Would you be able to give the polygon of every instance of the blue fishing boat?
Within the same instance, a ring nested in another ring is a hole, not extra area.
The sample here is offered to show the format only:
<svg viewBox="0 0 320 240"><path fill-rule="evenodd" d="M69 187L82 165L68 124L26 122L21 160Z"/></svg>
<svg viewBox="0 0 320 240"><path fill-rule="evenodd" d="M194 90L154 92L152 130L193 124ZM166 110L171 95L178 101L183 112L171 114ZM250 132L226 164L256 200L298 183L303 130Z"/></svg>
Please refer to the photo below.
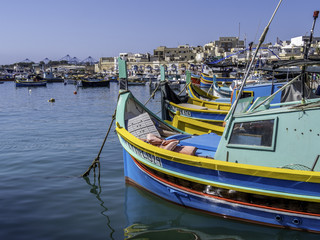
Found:
<svg viewBox="0 0 320 240"><path fill-rule="evenodd" d="M163 119L171 121L176 114L178 113L183 116L197 120L222 125L225 117L230 109L231 104L229 102L207 101L187 96L180 96L173 91L167 83L163 82L161 85L161 89L162 117Z"/></svg>
<svg viewBox="0 0 320 240"><path fill-rule="evenodd" d="M204 88L208 88L211 87L215 80L218 84L227 83L231 84L232 82L233 81L237 79L234 77L218 77L215 75L210 76L210 75L203 73L201 73L200 82L200 86Z"/></svg>
<svg viewBox="0 0 320 240"><path fill-rule="evenodd" d="M229 98L223 98L223 99L216 96L214 96L206 91L205 91L196 85L192 83L187 83L187 94L192 98L193 98L206 101L212 101L225 102L229 102L230 104L231 99Z"/></svg>
<svg viewBox="0 0 320 240"><path fill-rule="evenodd" d="M320 131L318 120L320 112L320 99L306 99L304 93L301 100L282 103L278 103L276 107L270 103L276 94L291 86L295 82L301 80L304 87L304 71L301 76L293 79L268 97L257 98L250 108L244 112L236 111L238 106L252 101L252 97L240 99L249 70L245 77L236 100L226 118L226 126L222 136L211 133L196 136L185 133L166 124L142 104L127 90L120 91L116 115L116 130L121 144L124 150L124 171L126 180L162 198L180 205L227 218L276 227L320 233L320 166L318 162L320 155L318 143ZM261 45L271 22L275 14L274 13L260 40L257 50ZM256 51L248 69L250 69L257 52ZM281 0L276 9L280 6Z"/></svg>
<svg viewBox="0 0 320 240"><path fill-rule="evenodd" d="M15 79L15 86L18 87L42 87L46 86L47 83L48 82L39 76L33 75L27 75L25 76L16 76Z"/></svg>
<svg viewBox="0 0 320 240"><path fill-rule="evenodd" d="M181 205L202 210L211 213L234 219L274 226L320 232L320 178L318 161L320 154L316 145L311 143L316 143L320 130L317 119L320 111L320 101L308 101L304 104L298 103L293 103L289 106L261 111L253 111L235 116L227 122L227 126L222 137L212 133L198 136L191 136L169 127L149 111L133 97L130 91L120 93L116 118L118 138L124 149L125 178L163 198ZM162 139L159 146L150 144L151 140L145 141L150 133ZM176 147L178 152L160 148L168 145L172 142L177 143ZM190 155L184 154L186 150ZM139 128L135 125L144 126Z"/></svg>
<svg viewBox="0 0 320 240"><path fill-rule="evenodd" d="M26 80L27 81L20 80L16 80L15 82L15 86L18 87L42 87L46 86L47 82L43 80L38 81Z"/></svg>
<svg viewBox="0 0 320 240"><path fill-rule="evenodd" d="M111 75L106 77L108 81L109 80L110 82L114 82L118 83L119 81L118 80L118 76Z"/></svg>

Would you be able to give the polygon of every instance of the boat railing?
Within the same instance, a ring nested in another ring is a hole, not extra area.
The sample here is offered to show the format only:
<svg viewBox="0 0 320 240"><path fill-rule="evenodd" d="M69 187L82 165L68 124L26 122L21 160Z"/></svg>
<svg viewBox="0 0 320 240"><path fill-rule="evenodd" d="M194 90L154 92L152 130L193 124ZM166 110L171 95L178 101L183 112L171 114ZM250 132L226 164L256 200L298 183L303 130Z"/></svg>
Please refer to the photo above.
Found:
<svg viewBox="0 0 320 240"><path fill-rule="evenodd" d="M293 105L301 104L301 100L297 101L293 101L289 102L278 103L270 104L270 108L275 107L281 107ZM308 104L309 103L313 103L319 101L319 98L314 98L316 99L310 99L306 100Z"/></svg>

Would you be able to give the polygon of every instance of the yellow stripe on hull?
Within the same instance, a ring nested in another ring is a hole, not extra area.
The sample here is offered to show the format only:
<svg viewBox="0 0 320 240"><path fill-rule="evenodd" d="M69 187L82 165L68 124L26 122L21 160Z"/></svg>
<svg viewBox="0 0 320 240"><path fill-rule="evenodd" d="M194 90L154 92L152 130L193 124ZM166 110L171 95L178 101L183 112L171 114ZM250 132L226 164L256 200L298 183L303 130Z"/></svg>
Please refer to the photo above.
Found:
<svg viewBox="0 0 320 240"><path fill-rule="evenodd" d="M140 140L135 137L126 130L117 124L116 130L119 136L126 142L142 151L157 157L182 164L197 167L219 171L258 177L272 178L282 180L287 180L301 182L320 183L320 177L319 173L315 172L295 170L281 169L277 168L256 166L244 164L228 162L183 154L167 150L151 145ZM238 186L214 182L207 180L186 175L180 174L179 173L164 169L149 162L145 161L142 163L158 171L172 175L181 178L202 184L206 184L218 187L232 189L238 191L255 194L269 196L305 201L320 202L320 197L304 195L292 194L281 192L276 192ZM123 144L124 148L125 144Z"/></svg>
<svg viewBox="0 0 320 240"><path fill-rule="evenodd" d="M209 108L210 109L224 110L229 111L231 107L231 105L230 103L214 102L207 101L194 98L189 97L191 98L188 99L188 103L200 106Z"/></svg>
<svg viewBox="0 0 320 240"><path fill-rule="evenodd" d="M228 112L228 110L220 110L212 108L202 109L198 109L190 107L185 107L178 104L176 104L172 102L170 102L170 105L174 106L174 107L189 111L198 112L208 113L217 114L225 114L225 116ZM198 105L196 106L200 106L202 105ZM194 105L196 105L195 103ZM204 107L206 107L205 105Z"/></svg>
<svg viewBox="0 0 320 240"><path fill-rule="evenodd" d="M168 121L165 121L174 127L191 134L201 135L213 132L214 133L221 136L223 134L224 128L224 127L212 124L211 124L201 121L182 116L181 115L177 113L173 118L172 122Z"/></svg>

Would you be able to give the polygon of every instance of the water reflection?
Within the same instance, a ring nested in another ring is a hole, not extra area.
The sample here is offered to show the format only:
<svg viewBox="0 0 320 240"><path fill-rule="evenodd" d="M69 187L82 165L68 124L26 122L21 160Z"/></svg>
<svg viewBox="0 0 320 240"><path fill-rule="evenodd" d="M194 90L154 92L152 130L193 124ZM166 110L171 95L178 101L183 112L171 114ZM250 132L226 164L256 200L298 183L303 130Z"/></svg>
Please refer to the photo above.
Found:
<svg viewBox="0 0 320 240"><path fill-rule="evenodd" d="M172 204L153 195L145 191L129 185L126 188L125 211L127 219L127 226L124 230L125 238L128 239L207 239L232 240L270 240L274 239L281 240L307 240L319 239L319 235L283 229L274 228L240 222L213 216Z"/></svg>
<svg viewBox="0 0 320 240"><path fill-rule="evenodd" d="M114 239L113 235L115 231L112 227L111 224L110 218L106 213L108 210L108 208L104 206L104 202L101 198L100 195L102 191L102 189L100 184L100 180L99 178L97 179L94 175L93 182L93 183L90 182L90 178L88 177L84 177L85 180L87 184L91 187L90 192L90 193L94 194L96 198L99 202L99 204L103 209L103 211L101 211L101 215L103 215L107 220L107 225L110 230L110 239Z"/></svg>

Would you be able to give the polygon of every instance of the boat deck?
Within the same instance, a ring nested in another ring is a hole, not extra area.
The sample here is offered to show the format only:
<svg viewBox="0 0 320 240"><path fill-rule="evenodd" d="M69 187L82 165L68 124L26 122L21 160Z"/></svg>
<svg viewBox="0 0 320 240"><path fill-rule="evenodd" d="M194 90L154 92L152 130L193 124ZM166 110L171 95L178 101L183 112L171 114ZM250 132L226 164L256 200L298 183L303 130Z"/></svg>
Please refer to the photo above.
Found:
<svg viewBox="0 0 320 240"><path fill-rule="evenodd" d="M167 140L171 139L175 139L180 140L178 146L193 146L197 148L195 155L198 156L210 158L214 158L215 153L219 144L221 138L222 137L214 133L208 133L210 134L205 134L197 136L193 136L183 135L174 135L170 137L166 138Z"/></svg>

